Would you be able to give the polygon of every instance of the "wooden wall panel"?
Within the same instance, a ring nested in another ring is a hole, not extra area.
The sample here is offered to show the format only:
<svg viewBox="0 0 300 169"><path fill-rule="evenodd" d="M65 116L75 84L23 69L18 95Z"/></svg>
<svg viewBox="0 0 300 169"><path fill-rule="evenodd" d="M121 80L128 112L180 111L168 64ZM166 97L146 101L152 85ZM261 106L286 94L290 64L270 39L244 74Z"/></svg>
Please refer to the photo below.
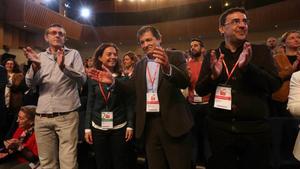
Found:
<svg viewBox="0 0 300 169"><path fill-rule="evenodd" d="M251 20L250 25L250 32L266 30L270 29L274 29L274 25L276 24L283 27L294 22L300 21L300 9L299 11L300 1L298 0L287 0L285 1L254 9L248 11L249 17ZM218 26L218 16L210 16L206 17L201 17L174 21L152 24L159 28L163 36L163 40L168 42L169 41L188 39L192 37L202 35L204 38L219 37ZM99 27L96 29L100 39L106 41L126 41L131 40L132 44L136 42L136 38L135 36L136 32L140 26L136 25L134 26L119 26Z"/></svg>
<svg viewBox="0 0 300 169"><path fill-rule="evenodd" d="M142 0L144 1L138 0L122 0L121 2L117 0L113 0L115 1L103 1L105 2L98 1L94 6L95 11L98 12L140 12L165 8L178 6L202 2L206 2L209 0Z"/></svg>
<svg viewBox="0 0 300 169"><path fill-rule="evenodd" d="M30 23L30 24L40 28L43 29L47 28L50 24L54 23L58 23L63 25L65 28L67 32L67 36L72 38L75 39L80 40L81 33L82 29L82 25L77 22L74 21L59 14L40 5L30 1L27 1L26 5L25 6L25 13L24 18L25 22Z"/></svg>
<svg viewBox="0 0 300 169"><path fill-rule="evenodd" d="M4 24L2 23L0 23L0 47L1 49L4 44Z"/></svg>

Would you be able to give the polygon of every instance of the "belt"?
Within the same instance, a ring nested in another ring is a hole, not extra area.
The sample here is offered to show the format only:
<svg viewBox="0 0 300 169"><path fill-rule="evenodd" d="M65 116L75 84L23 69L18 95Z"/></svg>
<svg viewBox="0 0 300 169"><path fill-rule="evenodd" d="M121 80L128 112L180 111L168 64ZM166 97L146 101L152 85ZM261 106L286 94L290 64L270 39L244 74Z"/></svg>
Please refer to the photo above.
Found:
<svg viewBox="0 0 300 169"><path fill-rule="evenodd" d="M34 115L41 117L53 118L59 116L66 115L70 113L71 112L53 112L55 113L47 114L41 114L37 113Z"/></svg>
<svg viewBox="0 0 300 169"><path fill-rule="evenodd" d="M161 113L159 112L146 112L146 116L151 118L152 116L152 118L157 117L161 117Z"/></svg>

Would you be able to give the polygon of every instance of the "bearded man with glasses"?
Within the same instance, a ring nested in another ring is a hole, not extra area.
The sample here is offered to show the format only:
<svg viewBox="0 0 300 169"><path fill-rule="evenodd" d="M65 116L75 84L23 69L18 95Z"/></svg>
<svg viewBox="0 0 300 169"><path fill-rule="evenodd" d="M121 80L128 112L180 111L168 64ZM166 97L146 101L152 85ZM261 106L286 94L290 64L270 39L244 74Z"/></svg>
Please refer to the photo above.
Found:
<svg viewBox="0 0 300 169"><path fill-rule="evenodd" d="M26 83L30 88L34 88L38 87L39 91L39 96L35 119L35 131L41 168L46 169L77 169L77 152L78 128L79 118L77 110L80 106L80 102L78 90L86 81L86 77L81 56L77 50L67 48L64 44L65 43L66 33L65 29L60 24L52 24L45 31L44 37L49 46L46 51L38 54L29 47L23 49L25 56L33 63L26 74Z"/></svg>
<svg viewBox="0 0 300 169"><path fill-rule="evenodd" d="M231 8L224 12L219 19L219 31L224 38L218 49L209 51L203 62L201 72L196 87L196 91L201 97L211 93L209 104L211 109L208 118L208 134L212 155L208 162L208 169L265 169L269 168L269 160L271 145L271 136L269 124L266 119L269 113L268 104L268 99L273 92L280 87L281 83L276 69L274 65L270 50L264 45L254 45L247 41L248 29L249 22L245 9L241 8Z"/></svg>

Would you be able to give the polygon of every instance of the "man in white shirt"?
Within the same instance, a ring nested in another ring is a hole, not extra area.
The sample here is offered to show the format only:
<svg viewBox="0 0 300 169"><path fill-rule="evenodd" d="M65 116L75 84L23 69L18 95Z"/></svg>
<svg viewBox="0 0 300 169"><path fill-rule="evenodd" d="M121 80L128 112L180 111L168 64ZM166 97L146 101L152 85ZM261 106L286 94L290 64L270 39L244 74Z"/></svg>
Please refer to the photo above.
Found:
<svg viewBox="0 0 300 169"><path fill-rule="evenodd" d="M80 106L80 101L78 91L79 87L86 82L86 77L81 57L77 50L71 49L64 46L66 35L65 29L60 24L52 24L46 29L44 37L50 46L46 51L38 54L33 51L30 47L24 48L24 54L32 63L32 64L26 75L26 84L32 88L39 87L39 96L35 120L35 130L40 160L42 168L47 169L74 169L78 168L77 163L77 156L78 124L79 118L77 110Z"/></svg>

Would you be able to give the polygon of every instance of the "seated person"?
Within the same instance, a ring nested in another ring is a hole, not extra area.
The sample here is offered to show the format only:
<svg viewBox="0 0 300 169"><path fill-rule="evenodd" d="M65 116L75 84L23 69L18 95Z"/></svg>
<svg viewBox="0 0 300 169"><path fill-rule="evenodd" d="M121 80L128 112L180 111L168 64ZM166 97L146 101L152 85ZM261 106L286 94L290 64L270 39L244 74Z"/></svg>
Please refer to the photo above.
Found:
<svg viewBox="0 0 300 169"><path fill-rule="evenodd" d="M24 169L37 168L39 162L38 157L37 145L34 132L34 119L36 110L36 106L22 106L18 114L18 127L14 134L12 138L4 141L5 147L2 148L0 154L0 169Z"/></svg>

